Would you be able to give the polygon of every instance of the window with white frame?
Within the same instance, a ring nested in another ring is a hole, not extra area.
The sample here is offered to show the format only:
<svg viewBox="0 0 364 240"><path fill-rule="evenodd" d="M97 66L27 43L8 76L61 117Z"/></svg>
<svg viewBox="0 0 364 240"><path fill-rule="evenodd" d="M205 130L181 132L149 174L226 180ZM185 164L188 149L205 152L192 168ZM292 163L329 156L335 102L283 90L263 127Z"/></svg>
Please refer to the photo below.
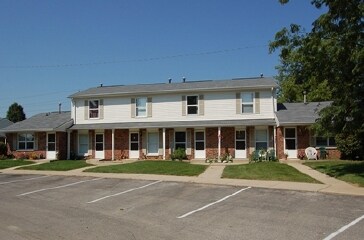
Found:
<svg viewBox="0 0 364 240"><path fill-rule="evenodd" d="M186 132L182 131L179 131L175 132L175 149L181 148L182 149L186 149Z"/></svg>
<svg viewBox="0 0 364 240"><path fill-rule="evenodd" d="M256 150L260 150L262 149L267 150L268 146L268 143L267 139L268 133L266 129L257 129L255 132L255 134Z"/></svg>
<svg viewBox="0 0 364 240"><path fill-rule="evenodd" d="M142 97L140 98L136 98L136 110L135 112L137 117L146 117L147 115L147 99L146 97Z"/></svg>
<svg viewBox="0 0 364 240"><path fill-rule="evenodd" d="M91 119L95 119L99 118L99 100L89 100L89 118Z"/></svg>
<svg viewBox="0 0 364 240"><path fill-rule="evenodd" d="M254 93L252 92L243 92L241 96L243 97L241 98L242 104L242 113L253 113L254 111Z"/></svg>
<svg viewBox="0 0 364 240"><path fill-rule="evenodd" d="M19 134L18 135L18 150L33 150L34 148L34 134L32 133L21 133Z"/></svg>
<svg viewBox="0 0 364 240"><path fill-rule="evenodd" d="M198 114L198 96L187 96L187 114L190 115L194 115Z"/></svg>
<svg viewBox="0 0 364 240"><path fill-rule="evenodd" d="M336 145L335 138L333 137L323 137L317 136L316 139L316 146L321 147L336 147Z"/></svg>
<svg viewBox="0 0 364 240"><path fill-rule="evenodd" d="M88 152L89 147L88 144L89 143L88 134L80 134L78 135L79 145L79 155L83 156L87 154Z"/></svg>

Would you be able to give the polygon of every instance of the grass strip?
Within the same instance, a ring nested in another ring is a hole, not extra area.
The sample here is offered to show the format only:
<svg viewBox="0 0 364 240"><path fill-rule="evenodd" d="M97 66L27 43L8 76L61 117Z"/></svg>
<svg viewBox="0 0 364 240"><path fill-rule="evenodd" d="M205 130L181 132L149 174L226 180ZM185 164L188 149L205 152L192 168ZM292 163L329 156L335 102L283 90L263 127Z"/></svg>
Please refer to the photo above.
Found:
<svg viewBox="0 0 364 240"><path fill-rule="evenodd" d="M0 169L4 169L13 167L25 165L32 164L35 162L23 160L0 160Z"/></svg>
<svg viewBox="0 0 364 240"><path fill-rule="evenodd" d="M204 172L207 167L206 165L197 165L184 162L172 161L140 161L132 163L103 166L96 167L94 168L86 169L85 172L90 172L113 173L122 173L145 174L156 174L165 175L188 176L196 176Z"/></svg>
<svg viewBox="0 0 364 240"><path fill-rule="evenodd" d="M348 182L361 187L364 187L364 161L355 161L339 160L331 161L319 161L309 162L303 163L306 165L318 171L341 180Z"/></svg>
<svg viewBox="0 0 364 240"><path fill-rule="evenodd" d="M57 161L52 161L48 163L45 163L37 165L29 166L19 168L17 169L30 170L41 170L60 171L66 171L85 167L90 166L92 166L92 164L88 164L85 160L55 160Z"/></svg>
<svg viewBox="0 0 364 240"><path fill-rule="evenodd" d="M236 165L226 166L223 173L222 177L225 178L241 179L258 180L288 181L295 182L320 183L320 182L314 179L307 175L300 172L296 169L286 164L275 162L259 162L253 163L240 165Z"/></svg>

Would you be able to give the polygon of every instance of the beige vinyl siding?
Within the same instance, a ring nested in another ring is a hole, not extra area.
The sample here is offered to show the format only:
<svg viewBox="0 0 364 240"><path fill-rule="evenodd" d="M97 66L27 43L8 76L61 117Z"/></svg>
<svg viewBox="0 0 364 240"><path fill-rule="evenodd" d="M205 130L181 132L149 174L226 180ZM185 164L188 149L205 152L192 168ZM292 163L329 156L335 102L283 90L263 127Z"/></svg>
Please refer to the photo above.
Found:
<svg viewBox="0 0 364 240"><path fill-rule="evenodd" d="M84 100L76 100L76 124L89 123L106 123L129 122L137 122L184 121L211 120L225 120L242 119L242 114L237 114L237 108L236 91L229 92L209 92L203 93L203 115L195 114L182 117L183 113L186 113L186 107L183 103L183 98L184 94L175 94L153 95L152 97L152 116L143 118L135 118L135 100L130 100L134 97L123 97L103 98L103 119L92 119L86 120L84 114L89 111L85 109L89 107L84 105ZM269 90L259 92L260 110L260 114L244 114L244 119L255 119L274 118L272 95L270 88ZM201 109L201 101L199 104L199 112ZM239 97L239 105L241 109L240 99ZM255 89L253 92L257 92Z"/></svg>

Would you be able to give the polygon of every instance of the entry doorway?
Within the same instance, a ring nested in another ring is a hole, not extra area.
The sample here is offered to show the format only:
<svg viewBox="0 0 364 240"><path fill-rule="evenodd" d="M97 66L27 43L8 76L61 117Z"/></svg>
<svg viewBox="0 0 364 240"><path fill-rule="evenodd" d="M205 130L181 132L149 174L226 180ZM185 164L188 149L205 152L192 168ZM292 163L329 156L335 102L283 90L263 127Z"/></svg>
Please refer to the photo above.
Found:
<svg viewBox="0 0 364 240"><path fill-rule="evenodd" d="M235 158L239 159L243 159L246 158L246 131L241 129L235 131Z"/></svg>
<svg viewBox="0 0 364 240"><path fill-rule="evenodd" d="M205 143L205 131L203 130L196 130L195 133L195 158L198 159L204 159L206 158Z"/></svg>
<svg viewBox="0 0 364 240"><path fill-rule="evenodd" d="M54 133L48 133L47 136L47 147L46 158L49 159L56 159L56 134Z"/></svg>
<svg viewBox="0 0 364 240"><path fill-rule="evenodd" d="M106 158L105 157L104 150L104 134L102 133L96 133L95 136L95 158L102 159Z"/></svg>

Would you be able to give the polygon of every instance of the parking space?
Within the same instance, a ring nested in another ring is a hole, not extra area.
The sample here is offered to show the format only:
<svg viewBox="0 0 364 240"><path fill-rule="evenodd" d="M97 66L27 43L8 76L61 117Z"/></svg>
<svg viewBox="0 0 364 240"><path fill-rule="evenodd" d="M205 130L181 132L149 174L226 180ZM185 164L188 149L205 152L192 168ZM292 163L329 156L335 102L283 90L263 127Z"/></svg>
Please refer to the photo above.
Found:
<svg viewBox="0 0 364 240"><path fill-rule="evenodd" d="M359 219L364 213L364 199L360 197L323 194L319 193L225 186L156 181L111 179L88 177L76 177L33 175L12 175L0 174L0 235L7 239L205 239L324 239L357 219L359 220L334 236L330 239L360 239L364 234L364 220Z"/></svg>

